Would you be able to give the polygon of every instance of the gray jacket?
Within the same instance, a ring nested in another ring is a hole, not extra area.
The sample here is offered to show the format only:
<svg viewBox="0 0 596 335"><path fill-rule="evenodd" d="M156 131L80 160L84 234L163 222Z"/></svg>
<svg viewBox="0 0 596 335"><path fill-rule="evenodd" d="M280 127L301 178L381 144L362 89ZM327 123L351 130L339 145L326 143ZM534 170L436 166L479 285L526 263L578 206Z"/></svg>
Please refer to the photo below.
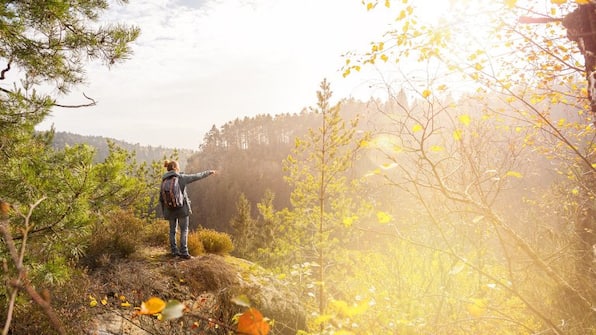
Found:
<svg viewBox="0 0 596 335"><path fill-rule="evenodd" d="M163 215L165 219L169 220L177 218L181 218L187 216L191 213L190 206L190 202L187 195L186 189L186 185L198 180L205 178L209 176L215 172L212 170L208 170L194 174L189 174L179 173L179 174L172 170L165 173L162 177L162 181L172 176L177 174L179 177L179 184L180 188L184 195L184 200L183 207L174 209L171 209L164 205L164 200L160 191L159 200L162 209Z"/></svg>

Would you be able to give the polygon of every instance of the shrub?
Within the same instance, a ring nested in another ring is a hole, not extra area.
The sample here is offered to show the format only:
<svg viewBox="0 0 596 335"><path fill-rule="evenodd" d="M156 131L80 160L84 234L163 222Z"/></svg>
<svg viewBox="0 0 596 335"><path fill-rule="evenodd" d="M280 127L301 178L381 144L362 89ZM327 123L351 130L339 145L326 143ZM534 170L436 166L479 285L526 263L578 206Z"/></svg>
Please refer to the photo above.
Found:
<svg viewBox="0 0 596 335"><path fill-rule="evenodd" d="M228 234L208 229L204 229L196 232L199 238L203 245L205 252L215 254L221 254L219 255L228 254L235 249L234 248L231 238Z"/></svg>
<svg viewBox="0 0 596 335"><path fill-rule="evenodd" d="M116 259L127 257L136 251L141 241L138 236L143 229L143 221L135 217L131 211L117 210L105 216L104 220L97 222L94 226L88 242L85 255L82 260L83 263L93 269L110 263Z"/></svg>
<svg viewBox="0 0 596 335"><path fill-rule="evenodd" d="M169 224L167 220L157 220L150 224L144 226L143 231L143 240L147 245L152 246L165 246L169 245Z"/></svg>
<svg viewBox="0 0 596 335"><path fill-rule="evenodd" d="M188 247L189 253L193 256L197 256L205 253L205 249L203 243L200 236L198 232L190 232L188 238Z"/></svg>

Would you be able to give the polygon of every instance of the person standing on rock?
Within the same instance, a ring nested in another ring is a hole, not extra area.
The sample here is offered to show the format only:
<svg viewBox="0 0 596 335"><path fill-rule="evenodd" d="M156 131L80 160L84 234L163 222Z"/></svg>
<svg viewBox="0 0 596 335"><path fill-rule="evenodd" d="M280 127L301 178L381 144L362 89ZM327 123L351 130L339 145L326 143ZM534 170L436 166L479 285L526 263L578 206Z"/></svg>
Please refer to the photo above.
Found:
<svg viewBox="0 0 596 335"><path fill-rule="evenodd" d="M171 160L165 160L164 167L168 170L162 177L159 200L161 205L164 218L169 221L169 239L171 255L175 257L177 256L186 259L191 259L192 257L189 253L187 242L188 238L189 224L189 216L191 213L191 209L186 190L186 186L191 183L217 173L217 170L208 170L194 174L185 174L181 172L177 161ZM180 230L180 239L179 248L176 242L176 236L177 226Z"/></svg>

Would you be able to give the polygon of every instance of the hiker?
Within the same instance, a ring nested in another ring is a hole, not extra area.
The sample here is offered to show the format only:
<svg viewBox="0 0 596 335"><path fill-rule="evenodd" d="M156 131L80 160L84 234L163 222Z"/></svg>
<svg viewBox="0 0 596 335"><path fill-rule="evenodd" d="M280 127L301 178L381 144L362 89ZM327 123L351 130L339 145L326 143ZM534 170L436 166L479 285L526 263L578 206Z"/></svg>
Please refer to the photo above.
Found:
<svg viewBox="0 0 596 335"><path fill-rule="evenodd" d="M190 259L193 257L189 254L187 242L189 227L189 216L191 213L190 204L186 190L186 185L209 176L216 173L216 170L208 170L194 174L185 174L181 172L177 161L165 160L164 167L168 170L162 177L162 181L159 199L162 209L164 218L169 221L169 238L171 255L181 257L185 259ZM180 226L180 248L177 247L176 240L176 234L177 226Z"/></svg>

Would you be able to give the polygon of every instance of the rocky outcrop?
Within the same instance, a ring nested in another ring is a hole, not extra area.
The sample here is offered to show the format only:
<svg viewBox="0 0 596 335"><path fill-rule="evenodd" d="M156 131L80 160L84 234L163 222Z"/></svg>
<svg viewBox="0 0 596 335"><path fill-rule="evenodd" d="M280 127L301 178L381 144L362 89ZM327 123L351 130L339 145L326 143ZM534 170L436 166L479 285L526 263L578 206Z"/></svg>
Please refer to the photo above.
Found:
<svg viewBox="0 0 596 335"><path fill-rule="evenodd" d="M169 259L163 252L156 255L146 255L100 269L92 276L96 282L89 295L105 300L93 308L88 308L93 312L88 335L117 335L186 334L192 329L194 334L206 329L211 334L228 334L234 316L247 308L233 302L236 297L241 296L247 297L252 306L261 311L264 316L274 321L270 334L296 334L297 330L305 329L305 316L301 303L294 293L289 291L287 284L253 263L233 257L208 254L202 255L190 260ZM169 321L159 320L157 316L135 315L134 308L152 296L157 296L164 300L177 300L184 303L187 308L183 317Z"/></svg>

